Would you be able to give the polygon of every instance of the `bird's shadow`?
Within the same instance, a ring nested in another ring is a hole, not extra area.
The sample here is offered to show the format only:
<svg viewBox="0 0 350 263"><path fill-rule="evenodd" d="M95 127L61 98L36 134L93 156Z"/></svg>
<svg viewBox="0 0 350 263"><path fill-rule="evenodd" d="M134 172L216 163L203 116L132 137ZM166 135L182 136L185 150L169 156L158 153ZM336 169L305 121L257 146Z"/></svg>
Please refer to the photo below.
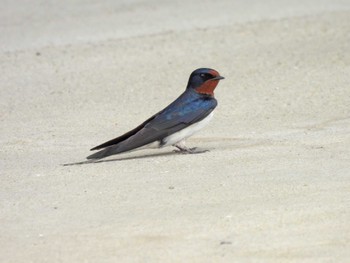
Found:
<svg viewBox="0 0 350 263"><path fill-rule="evenodd" d="M148 154L137 156L132 156L121 158L117 158L106 160L89 160L80 162L76 162L72 163L60 164L63 166L71 166L78 165L91 164L102 163L120 161L132 160L141 159L151 158L176 155L182 154L180 153L174 151L170 152L166 152L160 153Z"/></svg>
<svg viewBox="0 0 350 263"><path fill-rule="evenodd" d="M215 147L205 147L210 151L216 148L220 148L221 150L234 149L238 149L254 147L268 145L270 144L269 140L263 139L244 138L217 137L205 138L191 140L195 142L200 141L208 143L215 143ZM179 155L183 155L184 154L175 150L174 151L149 154L145 154L136 156L128 156L105 160L89 160L80 162L61 164L63 166L69 166L78 165L91 164L111 162L133 160L151 158ZM203 153L200 151L194 154L198 154Z"/></svg>

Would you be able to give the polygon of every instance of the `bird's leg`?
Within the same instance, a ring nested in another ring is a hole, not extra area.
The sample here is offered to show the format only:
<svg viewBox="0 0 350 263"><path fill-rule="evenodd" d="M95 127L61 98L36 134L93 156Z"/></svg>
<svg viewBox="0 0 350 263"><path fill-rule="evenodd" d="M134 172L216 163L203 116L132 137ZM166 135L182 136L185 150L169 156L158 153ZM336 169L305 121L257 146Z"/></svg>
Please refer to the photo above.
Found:
<svg viewBox="0 0 350 263"><path fill-rule="evenodd" d="M210 150L202 149L198 149L197 147L191 148L187 147L185 144L185 140L183 140L173 145L179 150L174 150L174 152L176 152L184 154L192 154L203 153L208 151Z"/></svg>

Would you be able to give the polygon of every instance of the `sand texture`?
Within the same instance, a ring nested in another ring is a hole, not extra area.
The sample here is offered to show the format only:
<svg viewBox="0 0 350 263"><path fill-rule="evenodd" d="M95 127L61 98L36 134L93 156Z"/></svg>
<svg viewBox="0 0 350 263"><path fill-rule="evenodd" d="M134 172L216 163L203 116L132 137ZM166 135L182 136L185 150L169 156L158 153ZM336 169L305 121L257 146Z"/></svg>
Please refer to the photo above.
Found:
<svg viewBox="0 0 350 263"><path fill-rule="evenodd" d="M0 262L340 262L350 262L350 1L335 0L279 1L148 1L2 1L0 12L0 177ZM126 132L169 104L184 90L190 73L198 67L212 67L226 77L218 86L216 95L219 105L209 126L188 141L188 145L211 149L206 154L184 155L173 153L172 148L139 151L111 157L100 163L66 166L60 164L83 161L92 147Z"/></svg>

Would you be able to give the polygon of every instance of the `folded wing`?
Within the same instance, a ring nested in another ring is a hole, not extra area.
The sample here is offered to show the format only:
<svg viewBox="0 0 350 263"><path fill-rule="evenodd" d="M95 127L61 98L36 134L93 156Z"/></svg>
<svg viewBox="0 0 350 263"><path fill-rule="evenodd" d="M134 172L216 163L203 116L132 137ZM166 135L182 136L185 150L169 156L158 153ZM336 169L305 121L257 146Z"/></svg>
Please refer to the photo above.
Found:
<svg viewBox="0 0 350 263"><path fill-rule="evenodd" d="M132 150L146 145L156 141L161 142L166 137L207 117L217 105L217 101L212 97L206 97L185 93L183 93L180 97L162 111L156 114L134 129L114 139L93 148L90 150L104 149L87 157L87 159L98 159L106 157L110 155L116 154Z"/></svg>

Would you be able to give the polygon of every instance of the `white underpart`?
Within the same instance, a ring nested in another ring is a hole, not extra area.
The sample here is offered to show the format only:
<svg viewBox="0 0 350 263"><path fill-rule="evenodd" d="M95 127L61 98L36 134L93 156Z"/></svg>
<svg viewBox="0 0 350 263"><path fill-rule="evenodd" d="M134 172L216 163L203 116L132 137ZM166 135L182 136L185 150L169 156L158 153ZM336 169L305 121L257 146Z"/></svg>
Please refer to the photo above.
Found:
<svg viewBox="0 0 350 263"><path fill-rule="evenodd" d="M179 131L175 133L170 135L167 137L163 139L164 145L163 143L163 147L176 144L177 143L191 136L203 128L209 123L213 116L213 112L211 112L207 117L200 121L194 124L190 125L190 126Z"/></svg>

